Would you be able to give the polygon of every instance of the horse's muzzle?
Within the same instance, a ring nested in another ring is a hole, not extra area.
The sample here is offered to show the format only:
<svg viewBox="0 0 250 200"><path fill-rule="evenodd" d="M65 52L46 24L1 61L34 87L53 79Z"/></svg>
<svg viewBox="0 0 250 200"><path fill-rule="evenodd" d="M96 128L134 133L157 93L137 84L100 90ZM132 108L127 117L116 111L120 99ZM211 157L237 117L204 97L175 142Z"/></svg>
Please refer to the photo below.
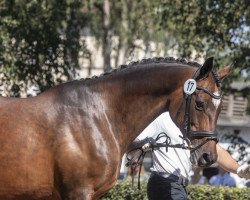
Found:
<svg viewBox="0 0 250 200"><path fill-rule="evenodd" d="M199 157L198 162L198 166L203 167L208 167L215 163L217 160L217 155L209 153L204 153Z"/></svg>

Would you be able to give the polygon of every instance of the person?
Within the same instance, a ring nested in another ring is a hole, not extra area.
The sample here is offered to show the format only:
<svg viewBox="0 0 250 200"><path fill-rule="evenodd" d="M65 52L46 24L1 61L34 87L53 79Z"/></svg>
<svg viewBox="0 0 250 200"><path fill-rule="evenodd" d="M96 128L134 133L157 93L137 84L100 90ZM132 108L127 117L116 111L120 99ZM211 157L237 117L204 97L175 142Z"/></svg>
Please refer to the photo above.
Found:
<svg viewBox="0 0 250 200"><path fill-rule="evenodd" d="M234 178L231 175L230 177L230 173L223 169L224 168L218 167L219 172L218 174L213 176L209 179L209 183L210 185L219 186L223 186L234 187L236 186L236 182Z"/></svg>
<svg viewBox="0 0 250 200"><path fill-rule="evenodd" d="M190 173L192 166L190 160L190 154L189 150L178 148L168 148L166 152L166 147L161 147L156 150L152 151L152 156L153 164L151 169L151 173L148 181L147 188L147 195L149 200L164 200L168 199L179 200L187 200L187 194L186 187L188 184L189 173ZM182 133L173 122L168 112L165 112L157 118L138 136L136 140L131 143L128 148L128 153L133 149L141 147L145 151L152 149L152 144L155 142L150 138L156 139L159 133L163 132L167 134L171 140L171 144L179 144L183 143L183 139L181 139ZM218 165L227 171L237 174L241 177L250 179L250 166L248 165L239 166L239 165L231 156L231 155L218 144L216 146L218 156L217 163ZM163 142L164 138L162 137L158 142Z"/></svg>

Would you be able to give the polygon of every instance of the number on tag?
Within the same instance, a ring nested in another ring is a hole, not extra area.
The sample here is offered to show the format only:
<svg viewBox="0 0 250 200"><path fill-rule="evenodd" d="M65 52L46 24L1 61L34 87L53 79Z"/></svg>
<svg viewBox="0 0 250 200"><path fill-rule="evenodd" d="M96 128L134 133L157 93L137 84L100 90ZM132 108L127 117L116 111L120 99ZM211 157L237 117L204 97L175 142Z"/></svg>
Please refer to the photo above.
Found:
<svg viewBox="0 0 250 200"><path fill-rule="evenodd" d="M193 79L189 79L185 82L184 87L184 92L189 95L195 92L197 85L195 80Z"/></svg>

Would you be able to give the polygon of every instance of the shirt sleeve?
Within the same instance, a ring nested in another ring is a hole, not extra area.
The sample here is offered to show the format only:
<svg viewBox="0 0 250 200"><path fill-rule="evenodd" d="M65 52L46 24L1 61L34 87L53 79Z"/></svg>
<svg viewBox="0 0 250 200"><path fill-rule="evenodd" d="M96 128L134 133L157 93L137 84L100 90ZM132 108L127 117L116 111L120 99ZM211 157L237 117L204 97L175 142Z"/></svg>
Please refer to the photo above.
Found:
<svg viewBox="0 0 250 200"><path fill-rule="evenodd" d="M137 138L140 140L145 139L147 137L151 137L156 138L158 134L162 132L167 132L168 134L169 130L170 130L174 128L178 129L174 124L171 119L168 112L162 114L158 117L145 128L142 132Z"/></svg>
<svg viewBox="0 0 250 200"><path fill-rule="evenodd" d="M157 126L157 122L155 121L153 121L150 125L145 128L137 138L140 140L145 139L147 137L153 137L153 139L158 131L159 127Z"/></svg>
<svg viewBox="0 0 250 200"><path fill-rule="evenodd" d="M162 122L162 118L165 118L164 115L161 115L157 118L146 127L137 138L140 140L145 139L147 137L151 137L156 138L159 133L163 131L162 128L163 130Z"/></svg>

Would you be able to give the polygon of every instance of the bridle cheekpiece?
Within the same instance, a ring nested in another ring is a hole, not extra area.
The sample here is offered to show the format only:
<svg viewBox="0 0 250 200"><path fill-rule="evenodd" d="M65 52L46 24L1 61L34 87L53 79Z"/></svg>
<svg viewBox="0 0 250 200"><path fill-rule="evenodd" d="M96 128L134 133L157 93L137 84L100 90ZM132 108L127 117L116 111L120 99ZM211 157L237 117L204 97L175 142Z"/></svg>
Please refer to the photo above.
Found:
<svg viewBox="0 0 250 200"><path fill-rule="evenodd" d="M181 138L186 141L189 148L191 152L193 152L202 146L210 140L214 140L217 142L218 140L217 133L213 131L192 131L190 127L190 108L192 97L196 90L200 90L211 96L212 98L217 99L221 99L222 95L221 94L217 95L212 93L208 90L207 89L200 86L197 86L196 79L198 78L200 67L195 73L192 78L187 80L184 84L184 96L186 107L185 105L184 125L185 136ZM200 138L206 138L206 140L197 146L193 147L190 141L192 139L198 139ZM219 77L216 72L212 71L212 74L217 86L220 86L220 82Z"/></svg>

